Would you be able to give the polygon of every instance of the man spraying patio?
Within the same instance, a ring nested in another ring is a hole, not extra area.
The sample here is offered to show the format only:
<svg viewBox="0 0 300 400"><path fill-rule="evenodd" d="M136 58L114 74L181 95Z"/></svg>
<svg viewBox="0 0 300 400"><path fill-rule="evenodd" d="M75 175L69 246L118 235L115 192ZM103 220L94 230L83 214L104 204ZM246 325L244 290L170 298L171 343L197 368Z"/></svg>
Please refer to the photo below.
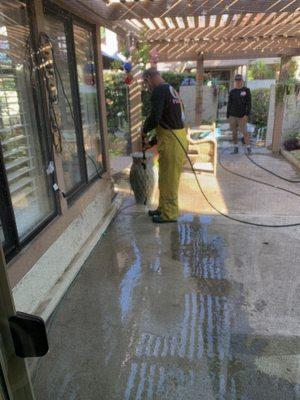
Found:
<svg viewBox="0 0 300 400"><path fill-rule="evenodd" d="M143 77L144 83L151 92L151 110L149 115L146 119L142 128L142 135L145 139L148 133L154 129L156 130L156 134L159 156L159 205L157 209L149 212L149 216L151 216L154 223L161 223L176 222L179 213L178 204L178 196L179 182L185 158L185 154L183 149L187 150L188 144L185 127L183 105L179 95L173 87L165 82L156 68L150 68L144 72Z"/></svg>
<svg viewBox="0 0 300 400"><path fill-rule="evenodd" d="M233 138L234 147L233 154L237 154L239 152L238 141L238 130L243 134L244 140L246 147L246 153L251 154L250 140L250 136L247 130L247 124L249 120L249 116L251 111L251 93L249 88L245 87L244 81L242 75L238 74L235 77L235 88L230 91L227 109L227 117L229 120L230 128L232 132Z"/></svg>

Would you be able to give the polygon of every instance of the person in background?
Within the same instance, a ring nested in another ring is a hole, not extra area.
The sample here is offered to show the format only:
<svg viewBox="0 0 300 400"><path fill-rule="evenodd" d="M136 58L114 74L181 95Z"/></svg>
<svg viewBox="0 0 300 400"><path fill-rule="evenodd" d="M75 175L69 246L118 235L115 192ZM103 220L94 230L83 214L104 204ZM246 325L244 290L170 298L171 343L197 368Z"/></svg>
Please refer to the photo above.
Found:
<svg viewBox="0 0 300 400"><path fill-rule="evenodd" d="M233 154L237 154L239 152L238 143L238 130L243 134L244 140L246 147L246 153L251 154L250 140L250 136L247 130L247 124L249 120L249 116L251 111L251 93L249 88L245 87L244 82L242 75L238 74L235 77L235 88L230 91L227 109L227 117L229 120L230 128L232 132L233 138L234 147Z"/></svg>
<svg viewBox="0 0 300 400"><path fill-rule="evenodd" d="M173 87L165 82L156 68L150 68L144 72L143 76L144 84L152 94L151 97L151 110L142 127L142 136L146 139L148 131L149 132L156 128L156 135L158 147L159 159L159 205L157 209L149 212L150 215L155 223L161 223L176 222L179 213L178 206L178 196L179 182L185 158L185 151L187 151L188 143L185 127L183 105L179 95Z"/></svg>

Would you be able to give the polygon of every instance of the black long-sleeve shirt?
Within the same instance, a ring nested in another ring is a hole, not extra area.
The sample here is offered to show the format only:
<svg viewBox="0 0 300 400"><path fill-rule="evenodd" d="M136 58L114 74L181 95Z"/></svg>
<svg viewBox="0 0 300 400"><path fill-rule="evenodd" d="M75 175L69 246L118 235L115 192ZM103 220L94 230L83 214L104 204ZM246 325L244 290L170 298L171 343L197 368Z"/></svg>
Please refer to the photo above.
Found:
<svg viewBox="0 0 300 400"><path fill-rule="evenodd" d="M251 111L251 94L250 89L244 87L240 89L236 88L235 88L230 91L228 104L227 109L227 119L231 116L241 118L245 116L249 116L249 115Z"/></svg>
<svg viewBox="0 0 300 400"><path fill-rule="evenodd" d="M151 108L150 115L146 119L143 126L143 132L147 133L156 128L160 123L162 127L169 127L172 129L180 129L184 128L184 121L183 108L181 100L178 94L172 86L166 83L163 83L158 86L154 88L151 98Z"/></svg>

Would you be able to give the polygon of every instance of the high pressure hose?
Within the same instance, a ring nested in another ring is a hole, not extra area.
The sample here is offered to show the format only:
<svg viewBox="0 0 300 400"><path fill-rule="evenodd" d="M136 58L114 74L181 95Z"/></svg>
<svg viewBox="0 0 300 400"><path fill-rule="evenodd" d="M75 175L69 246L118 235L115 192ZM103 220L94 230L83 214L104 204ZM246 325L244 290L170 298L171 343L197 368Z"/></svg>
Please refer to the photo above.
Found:
<svg viewBox="0 0 300 400"><path fill-rule="evenodd" d="M142 154L143 160L142 165L144 169L145 171L146 169L146 147L145 138L143 134L142 136Z"/></svg>
<svg viewBox="0 0 300 400"><path fill-rule="evenodd" d="M211 203L204 191L199 181L197 173L194 168L191 160L185 148L178 137L172 129L164 124L166 127L172 134L178 142L184 152L187 159L188 160L196 180L198 186L201 193L207 202L212 208L214 210L220 215L227 219L244 224L252 226L260 227L273 228L281 228L296 227L300 226L300 222L291 224L274 225L272 224L263 224L242 220L238 218L233 217L224 213ZM267 186L271 186L277 189L285 190L289 192L288 190L281 188L259 181L257 181L251 178L246 178L248 179L256 181L257 183L266 184ZM293 192L294 195L300 195Z"/></svg>
<svg viewBox="0 0 300 400"><path fill-rule="evenodd" d="M291 190L275 185L253 178L246 176L235 171L233 171L225 166L219 157L218 164L227 172L231 174L250 181L264 185L275 189L283 191L296 196L300 198L300 194ZM223 155L228 148L226 148L220 153Z"/></svg>
<svg viewBox="0 0 300 400"><path fill-rule="evenodd" d="M247 154L246 155L246 156L250 162L251 162L256 166L269 173L285 181L292 183L300 183L300 180L292 180L284 177L264 167L255 161Z"/></svg>

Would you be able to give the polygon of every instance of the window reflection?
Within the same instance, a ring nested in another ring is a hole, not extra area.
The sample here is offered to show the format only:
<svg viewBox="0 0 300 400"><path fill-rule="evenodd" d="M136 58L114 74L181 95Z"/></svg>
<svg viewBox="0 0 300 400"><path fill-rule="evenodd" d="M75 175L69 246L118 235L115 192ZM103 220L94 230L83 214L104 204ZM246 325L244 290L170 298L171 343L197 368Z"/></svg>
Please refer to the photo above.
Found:
<svg viewBox="0 0 300 400"><path fill-rule="evenodd" d="M62 150L63 167L65 186L65 191L69 192L81 182L80 164L79 163L77 139L75 125L72 114L74 114L73 109L71 86L69 70L68 54L67 41L65 31L64 23L56 18L51 16L46 16L45 20L46 24L46 30L51 39L55 58L55 62L61 81L58 78L58 91L59 105L61 116L61 128ZM73 111L71 113L70 105Z"/></svg>
<svg viewBox="0 0 300 400"><path fill-rule="evenodd" d="M77 70L79 90L81 110L81 115L84 139L84 144L86 156L86 160L88 175L89 179L97 173L96 169L101 171L102 167L102 161L101 142L99 118L99 107L97 95L97 88L93 42L93 37L92 32L78 25L74 24L75 50L76 54Z"/></svg>
<svg viewBox="0 0 300 400"><path fill-rule="evenodd" d="M54 211L54 200L53 191L50 187L47 175L45 162L42 157L42 151L38 133L34 101L32 91L31 72L29 68L28 57L29 29L27 22L26 8L24 2L4 2L0 4L0 129L0 139L9 189L15 216L18 233L21 239L25 237ZM0 240L4 240L1 227Z"/></svg>

